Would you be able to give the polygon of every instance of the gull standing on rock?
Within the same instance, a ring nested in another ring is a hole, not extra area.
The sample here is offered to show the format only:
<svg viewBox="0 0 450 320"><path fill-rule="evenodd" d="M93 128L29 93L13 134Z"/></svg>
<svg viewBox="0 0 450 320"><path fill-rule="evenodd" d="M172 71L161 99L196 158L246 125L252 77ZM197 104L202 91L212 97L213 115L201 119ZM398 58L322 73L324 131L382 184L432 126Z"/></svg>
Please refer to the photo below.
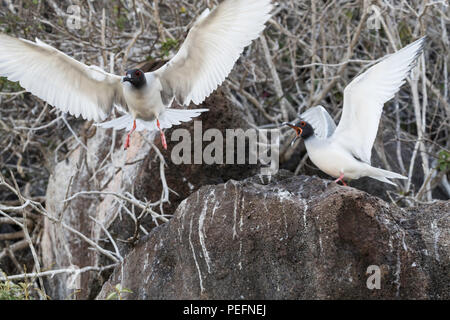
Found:
<svg viewBox="0 0 450 320"><path fill-rule="evenodd" d="M129 147L130 134L136 130L160 131L163 148L168 148L162 129L190 121L209 109L178 110L170 108L174 99L186 107L191 103L200 104L225 80L243 51L264 29L272 8L271 0L224 0L211 11L207 9L196 20L177 54L166 64L156 71L146 73L138 69L129 70L124 77L105 72L98 67L85 65L37 39L33 42L0 34L0 76L5 76L12 81L18 81L23 88L52 105L75 116L82 116L85 120L103 121L111 114L113 105L125 112L124 116L97 125L101 127L130 130L125 143L125 150Z"/></svg>
<svg viewBox="0 0 450 320"><path fill-rule="evenodd" d="M355 179L367 176L383 182L395 185L389 178L408 179L399 174L371 166L371 151L376 137L384 103L394 97L415 65L418 57L422 53L426 37L423 37L393 54L386 57L353 80L344 90L343 112L338 127L323 106L317 106L309 109L300 115L300 120L293 123L283 123L294 129L297 135L293 142L299 137L303 138L310 160L322 171L335 178L335 182L341 181L345 185L344 178Z"/></svg>

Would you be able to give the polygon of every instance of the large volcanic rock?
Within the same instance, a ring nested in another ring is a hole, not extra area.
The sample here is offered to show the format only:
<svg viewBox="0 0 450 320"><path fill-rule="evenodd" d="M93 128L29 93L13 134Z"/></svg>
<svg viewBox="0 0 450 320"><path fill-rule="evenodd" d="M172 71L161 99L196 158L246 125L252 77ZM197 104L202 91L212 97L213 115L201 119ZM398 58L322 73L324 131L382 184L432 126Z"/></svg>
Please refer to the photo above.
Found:
<svg viewBox="0 0 450 320"><path fill-rule="evenodd" d="M317 178L302 176L293 177L284 171L267 183L262 182L259 177L240 182L233 181L213 186L204 186L181 203L171 221L152 230L125 258L123 268L117 268L97 298L104 299L118 283L133 292L123 296L129 299L396 299L450 299L449 247L450 239L450 202L439 202L410 210L404 210L356 189L336 185ZM373 271L366 273L369 266L377 266L380 277L380 289L368 289L367 282Z"/></svg>

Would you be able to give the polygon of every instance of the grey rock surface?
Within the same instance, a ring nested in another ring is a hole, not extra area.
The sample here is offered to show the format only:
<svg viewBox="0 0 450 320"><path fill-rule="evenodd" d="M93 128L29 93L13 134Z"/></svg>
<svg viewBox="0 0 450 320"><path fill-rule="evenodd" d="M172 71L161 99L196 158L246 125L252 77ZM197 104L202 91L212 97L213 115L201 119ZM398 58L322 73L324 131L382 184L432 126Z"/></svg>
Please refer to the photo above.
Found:
<svg viewBox="0 0 450 320"><path fill-rule="evenodd" d="M256 176L241 182L231 180L224 184L202 187L181 203L171 221L155 229L136 246L125 258L123 269L116 269L97 298L104 299L118 282L133 293L123 294L126 299L450 299L449 249L450 203L443 201L410 210L404 210L354 188L340 186L314 177L300 176L295 177L283 170L268 183ZM366 273L369 266L377 266L380 274L380 289L368 289L367 282L372 273Z"/></svg>

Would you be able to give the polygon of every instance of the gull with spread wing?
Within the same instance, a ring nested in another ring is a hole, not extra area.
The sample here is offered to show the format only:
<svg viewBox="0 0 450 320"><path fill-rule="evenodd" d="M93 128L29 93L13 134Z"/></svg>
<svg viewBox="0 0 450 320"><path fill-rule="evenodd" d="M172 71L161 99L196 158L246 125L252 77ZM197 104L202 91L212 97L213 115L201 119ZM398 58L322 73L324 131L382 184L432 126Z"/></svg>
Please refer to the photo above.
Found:
<svg viewBox="0 0 450 320"><path fill-rule="evenodd" d="M125 149L129 147L130 136L133 131L160 130L163 147L168 148L162 129L190 121L209 109L178 110L170 108L174 99L186 107L191 103L200 104L225 80L243 51L263 30L272 10L271 0L225 0L211 11L207 9L196 20L176 55L162 67L154 72L145 73L138 69L128 70L125 77L107 73L98 67L85 65L37 39L33 42L0 34L0 76L5 76L12 81L18 81L23 88L55 107L78 117L99 122L104 121L110 114L114 106L125 112L124 116L97 125L105 128L126 129L130 131L126 138Z"/></svg>
<svg viewBox="0 0 450 320"><path fill-rule="evenodd" d="M321 105L309 109L300 115L300 120L293 123L284 123L295 130L297 135L293 142L299 137L303 138L310 160L322 171L335 178L335 182L341 181L345 185L344 178L355 179L367 176L383 182L395 185L389 178L405 179L407 178L399 174L371 166L371 151L376 137L384 103L394 97L415 65L419 55L422 53L426 38L424 37L407 46L397 52L386 57L353 80L344 90L343 110L340 122L337 127L329 113Z"/></svg>

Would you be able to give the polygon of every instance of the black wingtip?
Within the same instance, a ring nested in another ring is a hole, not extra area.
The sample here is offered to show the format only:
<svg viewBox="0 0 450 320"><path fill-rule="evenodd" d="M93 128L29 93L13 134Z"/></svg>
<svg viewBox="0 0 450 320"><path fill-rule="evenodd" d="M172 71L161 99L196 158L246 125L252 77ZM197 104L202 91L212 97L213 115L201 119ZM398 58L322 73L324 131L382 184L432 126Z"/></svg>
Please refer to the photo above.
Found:
<svg viewBox="0 0 450 320"><path fill-rule="evenodd" d="M418 43L419 45L419 47L415 54L414 58L411 63L409 67L409 70L410 72L417 66L418 62L419 59L418 59L423 52L428 40L428 36L426 35L423 36L406 47L408 47L412 46Z"/></svg>
<svg viewBox="0 0 450 320"><path fill-rule="evenodd" d="M418 41L420 41L420 47L419 51L422 52L428 41L428 36L426 35L422 36Z"/></svg>

